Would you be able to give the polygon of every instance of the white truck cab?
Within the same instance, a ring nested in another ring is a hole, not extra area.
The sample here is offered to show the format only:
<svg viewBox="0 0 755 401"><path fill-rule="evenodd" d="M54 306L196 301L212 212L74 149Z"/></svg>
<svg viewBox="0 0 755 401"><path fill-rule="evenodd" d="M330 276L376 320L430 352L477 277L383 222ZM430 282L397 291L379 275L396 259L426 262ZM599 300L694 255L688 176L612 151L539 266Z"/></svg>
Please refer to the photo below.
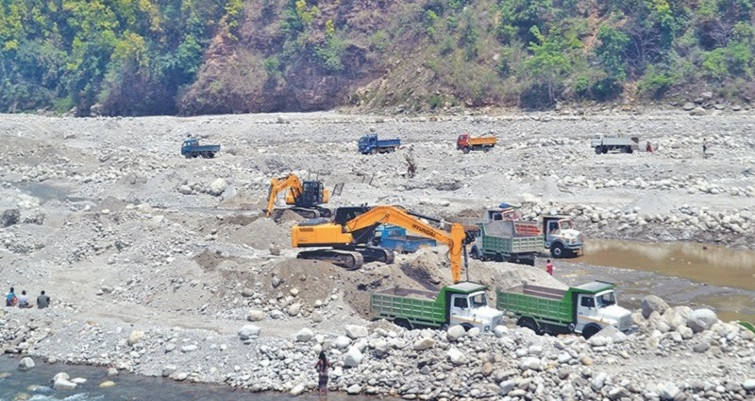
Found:
<svg viewBox="0 0 755 401"><path fill-rule="evenodd" d="M571 255L576 255L582 252L584 244L584 238L581 232L575 229L574 223L570 218L563 216L543 216L543 231L545 244L545 248L550 249L550 253L555 258L559 258Z"/></svg>
<svg viewBox="0 0 755 401"><path fill-rule="evenodd" d="M461 325L468 329L472 327L478 327L481 331L488 332L498 325L503 324L503 312L488 306L488 302L487 297L484 291L478 291L469 294L457 293L451 296L449 309L450 325Z"/></svg>
<svg viewBox="0 0 755 401"><path fill-rule="evenodd" d="M576 312L577 317L574 331L580 333L588 331L593 332L586 337L588 337L607 326L614 326L621 331L625 331L631 328L632 322L630 311L617 305L615 293L612 289L593 294L579 294L577 299Z"/></svg>

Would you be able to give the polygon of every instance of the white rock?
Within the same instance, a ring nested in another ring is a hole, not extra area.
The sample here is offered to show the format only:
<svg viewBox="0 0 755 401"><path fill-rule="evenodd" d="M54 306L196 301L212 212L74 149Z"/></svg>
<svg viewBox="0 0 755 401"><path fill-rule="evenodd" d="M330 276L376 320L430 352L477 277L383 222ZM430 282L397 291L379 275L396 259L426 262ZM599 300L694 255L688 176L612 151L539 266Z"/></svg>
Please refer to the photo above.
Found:
<svg viewBox="0 0 755 401"><path fill-rule="evenodd" d="M447 339L452 342L456 341L460 338L465 336L466 334L466 330L460 325L455 325L450 327L449 327L446 333Z"/></svg>
<svg viewBox="0 0 755 401"><path fill-rule="evenodd" d="M672 400L678 395L680 391L678 387L674 384L670 382L666 382L658 386L658 394L661 400Z"/></svg>
<svg viewBox="0 0 755 401"><path fill-rule="evenodd" d="M247 312L247 317L246 317L248 321L252 321L254 322L264 320L266 316L265 312L261 310L251 310Z"/></svg>
<svg viewBox="0 0 755 401"><path fill-rule="evenodd" d="M301 304L297 303L296 303L289 306L288 311L289 316L296 316L300 313L301 309Z"/></svg>
<svg viewBox="0 0 755 401"><path fill-rule="evenodd" d="M459 366L465 364L467 361L465 354L459 350L453 347L451 347L446 353L448 357L452 364Z"/></svg>
<svg viewBox="0 0 755 401"><path fill-rule="evenodd" d="M508 333L508 329L504 326L503 325L499 325L494 328L494 333L496 337L500 338L504 336L504 335Z"/></svg>
<svg viewBox="0 0 755 401"><path fill-rule="evenodd" d="M347 338L349 337L343 336L342 335L337 337L333 343L334 346L338 349L346 349L351 343L351 339Z"/></svg>
<svg viewBox="0 0 755 401"><path fill-rule="evenodd" d="M425 337L414 342L413 347L413 349L417 351L421 350L425 350L431 348L435 345L435 341L431 338L427 337Z"/></svg>
<svg viewBox="0 0 755 401"><path fill-rule="evenodd" d="M291 389L290 392L291 395L297 396L303 393L305 389L305 388L304 384L298 384Z"/></svg>
<svg viewBox="0 0 755 401"><path fill-rule="evenodd" d="M500 390L499 389L499 394L504 396L506 395L513 390L516 386L516 382L513 380L508 380L501 382L499 386Z"/></svg>
<svg viewBox="0 0 755 401"><path fill-rule="evenodd" d="M298 332L296 334L296 341L299 342L307 342L311 340L314 336L314 335L313 331L307 328L303 328Z"/></svg>
<svg viewBox="0 0 755 401"><path fill-rule="evenodd" d="M711 310L706 308L703 308L693 311L687 319L687 326L692 329L694 333L698 333L702 331L707 330L714 324L718 322L717 314Z"/></svg>
<svg viewBox="0 0 755 401"><path fill-rule="evenodd" d="M344 357L344 367L354 367L359 366L363 358L363 354L359 350L359 349L355 347L351 347Z"/></svg>
<svg viewBox="0 0 755 401"><path fill-rule="evenodd" d="M225 180L221 178L217 178L217 179L213 181L210 185L209 189L209 193L212 195L218 196L222 194L225 190L227 188L227 184Z"/></svg>
<svg viewBox="0 0 755 401"><path fill-rule="evenodd" d="M166 365L162 370L162 376L164 377L168 377L177 371L177 367L174 365Z"/></svg>
<svg viewBox="0 0 755 401"><path fill-rule="evenodd" d="M521 370L525 371L528 370L533 370L537 371L541 370L541 362L539 358L531 357L527 357L522 359L519 366Z"/></svg>
<svg viewBox="0 0 755 401"><path fill-rule="evenodd" d="M198 346L194 344L187 344L189 345L184 345L181 349L182 352L186 353L196 351L198 348Z"/></svg>
<svg viewBox="0 0 755 401"><path fill-rule="evenodd" d="M247 339L259 337L261 333L261 328L254 325L248 324L243 326L238 333L241 340L247 340Z"/></svg>
<svg viewBox="0 0 755 401"><path fill-rule="evenodd" d="M128 340L128 344L132 346L139 342L140 341L145 337L145 331L133 330L129 335Z"/></svg>
<svg viewBox="0 0 755 401"><path fill-rule="evenodd" d="M368 330L365 326L355 325L346 325L345 330L348 337L352 339L363 338L368 336Z"/></svg>
<svg viewBox="0 0 755 401"><path fill-rule="evenodd" d="M742 387L747 391L755 391L755 378L745 380L742 384Z"/></svg>
<svg viewBox="0 0 755 401"><path fill-rule="evenodd" d="M32 358L28 357L23 357L19 362L18 369L21 371L27 371L34 368L35 364Z"/></svg>
<svg viewBox="0 0 755 401"><path fill-rule="evenodd" d="M360 385L358 384L353 384L347 388L347 394L352 395L360 394L362 390Z"/></svg>

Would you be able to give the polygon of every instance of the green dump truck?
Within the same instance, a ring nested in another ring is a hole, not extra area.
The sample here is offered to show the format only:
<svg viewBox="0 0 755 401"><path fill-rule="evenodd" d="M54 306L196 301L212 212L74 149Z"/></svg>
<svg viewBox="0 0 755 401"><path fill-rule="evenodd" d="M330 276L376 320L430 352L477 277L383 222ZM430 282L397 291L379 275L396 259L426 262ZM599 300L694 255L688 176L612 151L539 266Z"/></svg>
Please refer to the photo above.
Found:
<svg viewBox="0 0 755 401"><path fill-rule="evenodd" d="M582 334L585 338L589 338L607 326L614 326L621 331L628 331L632 325L631 312L617 305L614 289L614 284L600 281L595 281L565 290L529 285L518 286L505 290L497 289L497 308L510 316L516 317L518 326L529 328L538 333L549 333L554 334L574 332Z"/></svg>
<svg viewBox="0 0 755 401"><path fill-rule="evenodd" d="M543 249L543 236L537 224L533 223L515 220L495 220L477 224L476 239L470 250L470 256L475 259L519 263L534 266L536 254Z"/></svg>
<svg viewBox="0 0 755 401"><path fill-rule="evenodd" d="M503 313L488 306L486 292L488 286L467 282L462 282L457 284L444 287L438 292L417 290L401 288L394 288L372 293L370 300L370 311L373 319L387 319L398 325L409 329L426 327L431 328L446 328L453 325L461 325L467 330L473 327L477 327L483 331L489 331L498 325L503 324Z"/></svg>

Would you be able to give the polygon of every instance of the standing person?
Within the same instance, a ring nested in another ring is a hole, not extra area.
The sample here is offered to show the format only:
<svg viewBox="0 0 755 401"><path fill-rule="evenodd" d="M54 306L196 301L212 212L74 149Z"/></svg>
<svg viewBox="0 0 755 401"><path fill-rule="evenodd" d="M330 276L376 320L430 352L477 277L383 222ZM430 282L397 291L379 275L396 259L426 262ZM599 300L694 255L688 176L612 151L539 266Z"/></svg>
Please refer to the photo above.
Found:
<svg viewBox="0 0 755 401"><path fill-rule="evenodd" d="M550 259L547 259L546 270L547 273L552 276L553 274L554 269L553 264Z"/></svg>
<svg viewBox="0 0 755 401"><path fill-rule="evenodd" d="M646 146L646 150L648 153L652 153L653 151L652 145L651 145L650 141L647 141Z"/></svg>
<svg viewBox="0 0 755 401"><path fill-rule="evenodd" d="M15 306L18 301L18 299L15 294L14 289L14 287L10 287L10 291L6 296L6 306Z"/></svg>
<svg viewBox="0 0 755 401"><path fill-rule="evenodd" d="M44 290L42 290L40 295L37 298L37 305L39 309L47 308L49 305L50 301L50 297L46 295Z"/></svg>
<svg viewBox="0 0 755 401"><path fill-rule="evenodd" d="M703 138L702 148L703 156L707 155L706 154L707 148L707 143L705 138Z"/></svg>
<svg viewBox="0 0 755 401"><path fill-rule="evenodd" d="M327 397L328 372L328 368L332 366L327 359L324 351L320 351L319 358L316 367L318 374L318 389L320 398Z"/></svg>
<svg viewBox="0 0 755 401"><path fill-rule="evenodd" d="M22 290L21 296L19 298L18 307L21 308L29 308L33 306L29 304L29 301L25 290Z"/></svg>

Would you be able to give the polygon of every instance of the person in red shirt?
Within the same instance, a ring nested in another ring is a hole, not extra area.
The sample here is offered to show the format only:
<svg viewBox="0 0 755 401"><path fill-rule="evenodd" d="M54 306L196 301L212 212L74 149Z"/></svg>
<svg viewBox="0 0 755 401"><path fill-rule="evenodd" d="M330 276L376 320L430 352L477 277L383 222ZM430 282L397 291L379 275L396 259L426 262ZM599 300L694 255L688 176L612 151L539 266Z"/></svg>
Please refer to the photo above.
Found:
<svg viewBox="0 0 755 401"><path fill-rule="evenodd" d="M550 259L547 259L546 270L548 274L552 276L553 274L554 269L553 264Z"/></svg>

